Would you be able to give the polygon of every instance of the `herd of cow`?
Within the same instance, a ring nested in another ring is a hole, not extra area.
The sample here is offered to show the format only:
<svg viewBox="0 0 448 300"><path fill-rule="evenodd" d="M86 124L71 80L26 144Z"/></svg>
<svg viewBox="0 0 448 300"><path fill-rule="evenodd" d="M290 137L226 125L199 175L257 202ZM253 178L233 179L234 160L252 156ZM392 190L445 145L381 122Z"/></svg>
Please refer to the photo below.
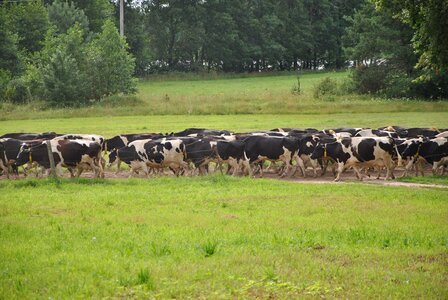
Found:
<svg viewBox="0 0 448 300"><path fill-rule="evenodd" d="M50 170L50 152L53 157L57 174L62 176L62 167L67 168L71 176L79 176L85 170L93 171L95 177L104 177L104 169L117 163L117 173L122 162L130 166L130 176L142 173L146 175L172 172L176 175L209 173L209 163L215 163L215 169L223 170L223 164L227 166L226 173L263 176L263 171L266 166L271 167L282 177L300 175L305 177L308 167L312 169L314 176L323 175L329 165L337 182L345 169L353 169L357 178L361 180L371 170L376 170L378 179L385 168L386 172L385 179L395 178L394 169L398 166L404 166L404 176L412 169L423 176L424 164L429 163L432 167L433 174L444 174L448 163L448 129L422 128L405 128L397 126L389 126L377 129L355 128L339 128L320 130L309 128L277 128L272 130L242 133L235 133L225 130L214 130L198 128L189 128L177 133L165 134L148 133L142 134L125 134L106 139L102 136L93 134L21 133L11 133L0 136L0 172L9 178L10 172L19 177L18 167L22 166L25 177L32 167L36 169L36 176ZM263 164L266 160L272 164ZM47 142L51 147L49 152Z"/></svg>

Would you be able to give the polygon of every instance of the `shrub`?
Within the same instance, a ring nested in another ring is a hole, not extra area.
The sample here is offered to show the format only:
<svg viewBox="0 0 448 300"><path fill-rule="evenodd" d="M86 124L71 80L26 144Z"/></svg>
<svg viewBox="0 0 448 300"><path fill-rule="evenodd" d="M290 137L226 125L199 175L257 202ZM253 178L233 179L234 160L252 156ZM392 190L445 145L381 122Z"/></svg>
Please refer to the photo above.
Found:
<svg viewBox="0 0 448 300"><path fill-rule="evenodd" d="M11 79L11 73L3 69L0 69L0 101L4 101L6 97L6 93L8 84Z"/></svg>
<svg viewBox="0 0 448 300"><path fill-rule="evenodd" d="M320 96L337 95L338 93L338 86L337 81L329 77L324 78L318 82L318 84L314 86L314 97L317 98L322 97Z"/></svg>
<svg viewBox="0 0 448 300"><path fill-rule="evenodd" d="M382 65L377 66L360 66L355 69L352 73L352 78L357 91L363 94L372 93L376 93L385 88L386 82L385 84L385 80L387 73L387 67Z"/></svg>
<svg viewBox="0 0 448 300"><path fill-rule="evenodd" d="M7 86L5 95L5 99L10 101L14 103L25 103L30 101L31 99L31 94L26 82L23 77L19 77L11 80L9 82Z"/></svg>
<svg viewBox="0 0 448 300"><path fill-rule="evenodd" d="M381 90L379 92L383 95L390 98L411 97L411 91L412 79L405 72L401 71L389 71L384 80L385 87Z"/></svg>

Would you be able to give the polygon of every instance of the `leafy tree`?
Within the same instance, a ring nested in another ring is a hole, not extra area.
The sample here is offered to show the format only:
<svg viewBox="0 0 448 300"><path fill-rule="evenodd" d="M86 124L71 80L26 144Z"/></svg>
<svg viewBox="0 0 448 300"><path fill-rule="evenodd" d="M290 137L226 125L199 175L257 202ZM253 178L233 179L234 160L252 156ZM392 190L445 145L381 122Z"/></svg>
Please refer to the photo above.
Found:
<svg viewBox="0 0 448 300"><path fill-rule="evenodd" d="M50 30L47 35L42 51L38 57L39 61L38 68L39 79L43 87L41 97L46 100L53 106L76 106L87 102L88 98L88 92L85 87L87 77L83 71L87 66L86 53L84 41L84 30L77 24L69 29L66 34L56 34L54 30Z"/></svg>
<svg viewBox="0 0 448 300"><path fill-rule="evenodd" d="M20 71L21 67L21 63L20 54L18 48L18 36L11 31L6 21L6 14L3 8L0 12L0 70L3 69L4 71L2 77L5 81L6 76L4 74L17 75Z"/></svg>
<svg viewBox="0 0 448 300"><path fill-rule="evenodd" d="M87 56L88 66L86 69L88 75L90 87L89 96L93 99L99 99L102 97L120 93L126 94L135 92L135 82L132 77L134 70L135 59L126 51L128 47L124 38L120 36L117 29L111 20L107 20L102 27L102 32L89 44Z"/></svg>
<svg viewBox="0 0 448 300"><path fill-rule="evenodd" d="M448 69L448 0L374 0L380 10L392 11L399 19L408 24L414 29L413 42L414 48L420 53L419 67L431 69L437 72Z"/></svg>
<svg viewBox="0 0 448 300"><path fill-rule="evenodd" d="M144 76L147 72L148 66L153 57L151 49L150 36L145 23L145 15L142 8L131 0L125 2L124 10L125 28L125 37L129 47L129 51L135 58L135 74L138 76ZM115 7L115 19L118 27L119 13L119 1L117 1Z"/></svg>
<svg viewBox="0 0 448 300"><path fill-rule="evenodd" d="M101 32L103 24L110 18L114 15L114 8L112 3L108 0L71 0L71 3L74 3L76 7L84 12L87 17L89 21L89 26L90 30L96 33Z"/></svg>
<svg viewBox="0 0 448 300"><path fill-rule="evenodd" d="M88 32L89 28L89 22L86 16L83 11L75 7L75 3L69 3L65 1L64 2L57 0L52 3L48 8L49 19L51 23L57 27L57 33L66 33L68 29L77 23L82 27L85 32Z"/></svg>
<svg viewBox="0 0 448 300"><path fill-rule="evenodd" d="M359 92L364 93L381 93L391 97L411 96L412 80L415 72L413 67L417 59L412 50L410 45L412 36L412 30L385 12L377 12L372 4L366 3L362 8L356 11L353 17L348 17L347 21L352 24L347 28L344 38L346 55L355 63L356 67L353 73L353 79Z"/></svg>
<svg viewBox="0 0 448 300"><path fill-rule="evenodd" d="M26 2L12 5L8 10L8 18L9 28L15 32L18 36L18 44L19 48L31 53L38 51L42 48L42 42L50 25L48 17L48 13L46 8L41 1L33 1L31 2Z"/></svg>

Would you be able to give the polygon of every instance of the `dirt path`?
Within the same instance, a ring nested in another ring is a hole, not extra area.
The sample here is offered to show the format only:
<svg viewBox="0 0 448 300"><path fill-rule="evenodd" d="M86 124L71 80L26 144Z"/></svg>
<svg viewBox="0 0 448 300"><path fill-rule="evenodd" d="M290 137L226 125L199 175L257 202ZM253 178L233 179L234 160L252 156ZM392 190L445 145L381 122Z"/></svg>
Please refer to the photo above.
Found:
<svg viewBox="0 0 448 300"><path fill-rule="evenodd" d="M366 177L361 181L357 180L352 171L349 170L341 175L341 182L333 182L334 178L331 172L327 172L324 176L315 178L311 176L311 173L307 173L307 177L296 176L292 177L281 178L273 172L265 172L264 179L278 180L294 182L301 184L307 183L318 184L328 184L337 185L354 183L370 185L391 186L414 188L433 188L448 189L448 175L447 178L447 184L435 184L417 183L403 182L395 180L384 181L384 177L380 179L376 179L374 176L370 177ZM105 179L126 179L130 176L128 170L123 170L116 175L115 171L105 171ZM80 177L87 178L93 178L93 172L84 172ZM11 176L11 180L18 180L26 178L21 173L18 179ZM401 176L402 172L401 170L395 170L396 177ZM164 176L170 176L175 177L172 173L165 172ZM7 180L5 175L0 176L0 180ZM68 172L65 172L63 178L69 178ZM255 178L259 178L258 174ZM143 178L145 176L137 176ZM34 174L29 176L34 177Z"/></svg>

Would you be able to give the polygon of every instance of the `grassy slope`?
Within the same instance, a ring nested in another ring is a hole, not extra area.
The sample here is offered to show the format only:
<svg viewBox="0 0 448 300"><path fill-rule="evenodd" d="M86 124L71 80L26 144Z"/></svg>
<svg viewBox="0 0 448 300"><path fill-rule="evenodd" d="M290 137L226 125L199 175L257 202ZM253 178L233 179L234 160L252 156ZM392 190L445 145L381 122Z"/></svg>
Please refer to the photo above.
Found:
<svg viewBox="0 0 448 300"><path fill-rule="evenodd" d="M448 224L446 218L448 212L447 191L358 185L318 185L212 176L203 178L163 178L150 180L108 181L65 181L59 185L47 180L30 180L15 182L0 182L0 271L0 295L4 298L37 298L141 297L152 295L161 297L254 298L294 298L304 294L342 298L446 298Z"/></svg>
<svg viewBox="0 0 448 300"><path fill-rule="evenodd" d="M317 99L313 98L313 87L323 78L329 76L341 82L347 78L348 72L336 73L309 73L301 76L301 87L304 92L300 95L293 95L290 90L297 82L296 76L291 75L279 76L255 76L244 78L239 78L212 80L172 80L164 81L153 79L142 81L138 84L139 91L135 97L120 98L114 97L88 107L73 109L44 109L42 105L34 104L24 105L0 104L0 120L39 119L77 117L114 116L175 114L188 114L192 115L205 114L281 114L300 113L314 114L388 112L439 112L443 111L448 112L448 102L435 102L400 100L375 99L368 96L350 95L327 96Z"/></svg>

